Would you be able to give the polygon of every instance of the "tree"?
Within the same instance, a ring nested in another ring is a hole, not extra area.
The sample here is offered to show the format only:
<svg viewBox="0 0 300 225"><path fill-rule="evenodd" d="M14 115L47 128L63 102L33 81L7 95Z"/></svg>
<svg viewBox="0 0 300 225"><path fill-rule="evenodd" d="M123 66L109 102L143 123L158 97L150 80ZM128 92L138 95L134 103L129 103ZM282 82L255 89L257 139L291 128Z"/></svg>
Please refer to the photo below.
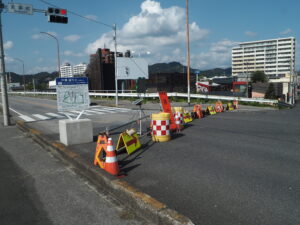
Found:
<svg viewBox="0 0 300 225"><path fill-rule="evenodd" d="M277 97L275 91L274 85L273 83L269 83L268 89L267 90L265 94L265 98L268 99L277 99Z"/></svg>
<svg viewBox="0 0 300 225"><path fill-rule="evenodd" d="M251 80L253 83L260 82L264 83L268 81L268 79L263 71L256 71L252 73L251 76Z"/></svg>

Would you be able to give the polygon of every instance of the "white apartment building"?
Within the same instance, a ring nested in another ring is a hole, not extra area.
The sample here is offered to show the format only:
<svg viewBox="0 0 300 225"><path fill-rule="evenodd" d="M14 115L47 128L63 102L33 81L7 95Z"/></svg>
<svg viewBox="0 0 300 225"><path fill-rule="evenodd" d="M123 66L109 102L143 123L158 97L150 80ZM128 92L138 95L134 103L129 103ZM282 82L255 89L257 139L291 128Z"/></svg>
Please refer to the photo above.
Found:
<svg viewBox="0 0 300 225"><path fill-rule="evenodd" d="M86 63L81 63L77 65L73 66L68 63L66 63L60 67L61 78L62 77L71 77L83 75L87 67Z"/></svg>
<svg viewBox="0 0 300 225"><path fill-rule="evenodd" d="M290 71L295 71L295 46L296 42L294 37L289 37L285 38L282 38L240 43L238 47L234 47L232 50L232 76L243 75L248 75L250 79L250 74L255 71L263 71L269 78L282 77L290 74Z"/></svg>
<svg viewBox="0 0 300 225"><path fill-rule="evenodd" d="M87 64L85 63L80 63L80 64L73 66L73 74L74 76L78 76L83 75L87 67Z"/></svg>
<svg viewBox="0 0 300 225"><path fill-rule="evenodd" d="M60 73L61 77L73 77L73 71L72 66L68 63L66 63L60 67Z"/></svg>

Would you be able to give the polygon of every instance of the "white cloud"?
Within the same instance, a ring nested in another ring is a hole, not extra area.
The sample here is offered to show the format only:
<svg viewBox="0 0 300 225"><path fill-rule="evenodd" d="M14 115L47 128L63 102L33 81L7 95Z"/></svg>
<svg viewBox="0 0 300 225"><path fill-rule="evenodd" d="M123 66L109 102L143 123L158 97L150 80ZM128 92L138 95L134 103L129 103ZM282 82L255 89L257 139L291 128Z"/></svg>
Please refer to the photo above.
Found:
<svg viewBox="0 0 300 225"><path fill-rule="evenodd" d="M6 63L13 63L14 61L14 59L7 55L5 55L5 59L4 57Z"/></svg>
<svg viewBox="0 0 300 225"><path fill-rule="evenodd" d="M30 37L35 40L45 39L46 36L49 36L47 34L39 33L37 34L35 34ZM56 32L49 31L45 32L48 33L56 37L58 36Z"/></svg>
<svg viewBox="0 0 300 225"><path fill-rule="evenodd" d="M43 35L41 34L35 34L31 36L32 39L37 40L44 38L43 37Z"/></svg>
<svg viewBox="0 0 300 225"><path fill-rule="evenodd" d="M97 20L99 18L95 15L86 15L85 17L92 20Z"/></svg>
<svg viewBox="0 0 300 225"><path fill-rule="evenodd" d="M118 50L123 52L129 49L136 52L136 53L149 51L151 52L152 62L158 62L175 59L178 56L173 56L174 49L179 49L174 52L178 54L185 51L181 50L185 45L186 38L185 9L175 6L167 8L162 8L159 2L151 0L145 0L141 5L141 11L136 15L131 17L126 24L117 31ZM86 53L91 54L95 52L99 48L103 48L104 46L113 50L114 49L113 36L113 32L109 32L104 34L97 40L89 44L86 48ZM207 37L209 31L205 29L200 28L196 22L192 22L190 25L190 38L191 44L197 43Z"/></svg>
<svg viewBox="0 0 300 225"><path fill-rule="evenodd" d="M82 57L87 55L84 53L76 53L72 51L68 50L67 50L63 52L63 55L65 56L69 56Z"/></svg>
<svg viewBox="0 0 300 225"><path fill-rule="evenodd" d="M288 28L283 31L279 33L285 35L291 33L292 31L292 29Z"/></svg>
<svg viewBox="0 0 300 225"><path fill-rule="evenodd" d="M57 69L54 65L54 67L50 66L36 66L32 68L27 71L26 72L26 73L31 74L35 74L41 72L50 72L50 73L58 70Z"/></svg>
<svg viewBox="0 0 300 225"><path fill-rule="evenodd" d="M208 51L200 53L201 54L193 54L191 57L195 64L194 63L195 68L207 69L216 68L226 68L231 66L231 51L232 47L233 47L239 43L226 39L225 39L215 43L212 43Z"/></svg>
<svg viewBox="0 0 300 225"><path fill-rule="evenodd" d="M245 31L244 33L246 36L253 37L257 36L257 33L252 31Z"/></svg>
<svg viewBox="0 0 300 225"><path fill-rule="evenodd" d="M38 64L39 63L44 62L44 58L41 57L37 59Z"/></svg>
<svg viewBox="0 0 300 225"><path fill-rule="evenodd" d="M8 41L4 43L4 49L7 50L12 48L14 44L13 43L12 41Z"/></svg>
<svg viewBox="0 0 300 225"><path fill-rule="evenodd" d="M81 37L81 36L75 34L73 35L69 35L64 37L64 40L71 42L75 42L79 40Z"/></svg>

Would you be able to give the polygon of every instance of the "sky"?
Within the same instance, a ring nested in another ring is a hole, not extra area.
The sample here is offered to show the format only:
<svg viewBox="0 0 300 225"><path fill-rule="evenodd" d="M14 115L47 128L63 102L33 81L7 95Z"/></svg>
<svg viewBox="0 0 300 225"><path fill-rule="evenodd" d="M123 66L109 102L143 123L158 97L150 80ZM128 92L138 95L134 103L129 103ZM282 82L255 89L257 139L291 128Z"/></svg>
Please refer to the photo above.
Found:
<svg viewBox="0 0 300 225"><path fill-rule="evenodd" d="M57 49L55 39L39 32L47 32L56 36L59 41L61 64L68 62L73 65L83 62L89 63L89 55L95 53L97 48L107 48L114 49L112 24L117 24L117 49L121 52L128 50L134 52L132 56L145 58L150 64L176 61L186 65L186 19L185 14L186 0L90 0L86 1L72 0L17 0L18 3L32 4L34 9L45 10L52 5L67 9L69 20L68 24L49 23L44 13L36 12L32 15L26 15L4 12L2 14L3 36L6 66L6 70L22 74L22 63L14 58L23 59L25 67L25 75L44 71L52 72L57 70ZM243 0L189 0L190 47L191 51L191 67L196 69L203 70L215 68L227 68L231 66L231 49L240 42L262 40L284 37L295 37L297 42L296 49L296 69L300 70L300 48L299 44L300 30L299 24L300 18L300 0L253 0L249 1ZM13 0L2 0L5 5ZM94 22L84 17L99 21Z"/></svg>

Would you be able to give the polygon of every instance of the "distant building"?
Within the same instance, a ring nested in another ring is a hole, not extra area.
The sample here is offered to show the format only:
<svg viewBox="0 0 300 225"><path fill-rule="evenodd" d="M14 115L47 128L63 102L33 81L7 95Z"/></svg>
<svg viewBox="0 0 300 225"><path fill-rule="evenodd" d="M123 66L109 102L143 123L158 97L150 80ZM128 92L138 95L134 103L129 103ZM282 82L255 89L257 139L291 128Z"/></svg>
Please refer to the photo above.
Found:
<svg viewBox="0 0 300 225"><path fill-rule="evenodd" d="M286 38L282 38L249 42L240 43L238 47L234 47L232 50L232 75L235 76L243 74L249 78L251 73L255 71L263 71L269 78L273 78L284 77L291 72L295 70L295 49L296 41L294 37L290 37Z"/></svg>
<svg viewBox="0 0 300 225"><path fill-rule="evenodd" d="M80 63L80 64L73 66L73 76L80 76L84 74L87 67L87 64L85 63Z"/></svg>
<svg viewBox="0 0 300 225"><path fill-rule="evenodd" d="M90 62L87 67L85 74L89 79L89 89L92 90L115 90L115 80L114 59L114 53L110 52L110 50L108 49L102 49L98 48L95 54L90 55Z"/></svg>
<svg viewBox="0 0 300 225"><path fill-rule="evenodd" d="M62 77L70 77L79 76L83 76L87 67L86 63L82 63L72 66L71 64L67 63L66 63L60 67L61 78Z"/></svg>
<svg viewBox="0 0 300 225"><path fill-rule="evenodd" d="M90 54L90 62L87 67L85 74L89 79L89 90L115 90L115 61L114 56L115 53L110 51L110 49L103 48L105 49L98 48L95 54ZM126 90L131 89L135 87L135 80L118 80L118 89L122 89ZM116 57L123 57L123 53L118 52ZM124 56L130 56L127 50Z"/></svg>
<svg viewBox="0 0 300 225"><path fill-rule="evenodd" d="M63 77L73 77L73 70L72 66L68 63L66 63L60 67L60 76Z"/></svg>

